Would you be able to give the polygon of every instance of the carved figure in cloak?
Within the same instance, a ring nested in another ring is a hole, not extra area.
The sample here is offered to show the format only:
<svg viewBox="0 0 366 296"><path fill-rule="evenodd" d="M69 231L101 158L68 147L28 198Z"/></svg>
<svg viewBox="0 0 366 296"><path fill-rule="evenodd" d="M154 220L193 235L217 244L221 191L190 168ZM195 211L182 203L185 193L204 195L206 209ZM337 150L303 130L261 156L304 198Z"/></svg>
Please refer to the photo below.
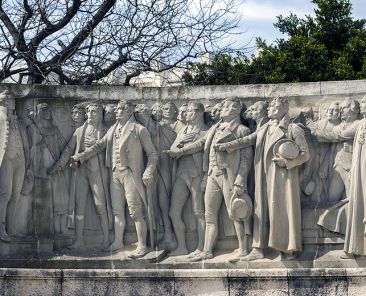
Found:
<svg viewBox="0 0 366 296"><path fill-rule="evenodd" d="M114 104L108 104L104 106L104 110L103 117L104 123L107 128L109 128L116 122L115 111L116 105Z"/></svg>
<svg viewBox="0 0 366 296"><path fill-rule="evenodd" d="M170 216L171 217L177 242L177 248L168 254L172 256L187 255L188 251L186 243L185 233L185 225L182 219L183 210L187 201L191 196L192 207L197 226L198 241L196 250L188 257L194 257L203 252L205 228L204 207L204 188L200 185L204 175L203 168L203 151L199 151L195 153L183 156L177 160L177 168L176 177L174 181L171 199ZM191 102L188 106L187 114L186 118L187 124L186 128L182 130L178 133L177 137L167 153L176 151L204 136L207 132L208 128L204 122L204 107L201 103L195 102Z"/></svg>
<svg viewBox="0 0 366 296"><path fill-rule="evenodd" d="M346 98L341 104L340 108L341 116L341 123L337 126L334 127L332 132L326 132L317 130L316 135L319 142L337 143L335 148L334 171L330 180L329 195L329 202L332 206L325 211L319 218L318 224L326 228L331 231L344 234L346 230L348 204L349 198L350 174L352 163L353 140L359 124L359 102L351 98Z"/></svg>
<svg viewBox="0 0 366 296"><path fill-rule="evenodd" d="M68 212L69 218L69 227L75 226L76 241L68 248L73 249L84 247L83 235L85 224L85 213L87 202L88 193L91 191L97 213L100 219L100 223L103 235L102 247L105 248L109 246L109 225L112 220L107 169L105 165L105 154L101 152L88 159L82 166L78 167L75 163L71 163L71 167L76 170L76 177L74 181L71 185L71 192ZM81 127L77 128L62 153L59 159L49 169L49 174L54 174L62 170L68 164L73 154L80 153L92 146L105 135L107 129L102 122L103 110L103 106L99 104L91 103L86 108L87 121Z"/></svg>
<svg viewBox="0 0 366 296"><path fill-rule="evenodd" d="M236 209L233 205L233 201L237 198L241 199L247 204L250 200L242 198L243 194L247 192L247 179L250 168L252 153L251 147L238 150L230 154L226 152L216 151L213 147L218 143L223 143L230 141L249 135L249 129L241 124L240 115L242 108L240 101L230 99L226 99L222 105L221 112L221 120L208 131L205 136L195 142L185 146L182 148L170 153L170 155L178 158L187 155L197 153L203 149L203 169L206 175L202 183L207 183L204 197L206 226L205 231L205 240L203 252L198 252L190 261L198 261L213 258L213 250L218 234L218 220L219 212L223 199L230 218L234 225L236 235L238 239L239 247L237 251L234 255L235 260L248 254L248 237L251 233L250 220L249 215L243 222L236 214Z"/></svg>
<svg viewBox="0 0 366 296"><path fill-rule="evenodd" d="M73 132L79 127L83 125L85 121L85 108L84 104L80 103L75 105L74 105L71 110L71 116L72 124L71 122Z"/></svg>
<svg viewBox="0 0 366 296"><path fill-rule="evenodd" d="M173 169L174 164L173 161L164 151L169 149L173 143L176 137L176 134L171 127L171 125L163 120L159 122L152 120L147 109L140 106L138 106L137 112L135 112L137 121L147 128L155 148L158 154L159 160L154 174L153 199L157 201L157 205L160 215L156 214L155 220L163 219L162 220L164 232L163 237L159 243L159 248L170 250L175 248L173 229L169 215L170 203L170 198L172 190L172 181L175 175ZM166 115L167 117L171 117L171 115Z"/></svg>
<svg viewBox="0 0 366 296"><path fill-rule="evenodd" d="M148 215L150 231L152 231L151 211L152 201L147 191L151 191L154 179L154 173L158 160L158 156L147 129L136 121L134 114L134 103L126 101L121 101L117 104L116 111L116 116L117 122L109 129L107 134L93 145L84 151L73 156L73 161L83 163L93 156L105 151L106 155L106 166L112 170L111 195L114 218L114 225L115 237L114 241L110 247L112 251L117 250L123 247L123 237L125 225L125 205L127 203L130 214L135 224L138 240L138 244L137 249L127 256L133 259L139 258L144 256L150 251L146 244L147 226L144 216L144 207ZM144 159L144 152L147 158L147 163L145 168Z"/></svg>
<svg viewBox="0 0 366 296"><path fill-rule="evenodd" d="M293 259L302 248L301 211L299 175L298 167L309 160L309 153L303 129L296 124L290 122L288 101L281 98L275 98L270 104L268 111L268 116L271 120L254 133L246 137L224 144L215 145L218 150L231 152L252 145L256 145L254 161L255 165L255 186L254 215L252 252L248 255L247 260L256 260L264 257L264 250L268 247L281 252L289 259ZM283 190L275 190L279 187Z"/></svg>
<svg viewBox="0 0 366 296"><path fill-rule="evenodd" d="M366 146L365 142L366 138L366 96L361 100L360 111L363 117L360 121L354 138L353 153L350 182L349 199L347 223L344 248L345 256L341 256L341 258L352 258L356 255L366 256L366 193Z"/></svg>
<svg viewBox="0 0 366 296"><path fill-rule="evenodd" d="M46 103L41 103L36 106L36 115L34 119L34 123L28 127L28 131L30 142L30 163L34 174L36 185L34 193L33 212L33 222L36 235L65 234L67 231L67 216L69 197L68 185L69 183L69 177L67 173L60 172L51 176L47 175L47 170L60 156L63 149L67 143L57 126L53 124L53 120L50 106Z"/></svg>
<svg viewBox="0 0 366 296"><path fill-rule="evenodd" d="M181 105L178 110L178 115L177 120L175 125L175 129L174 129L176 133L177 133L186 127L187 124L186 117L187 112L188 104L185 103Z"/></svg>
<svg viewBox="0 0 366 296"><path fill-rule="evenodd" d="M330 181L332 178L332 174L336 173L333 168L334 164L336 149L337 144L329 142L319 142L316 140L317 145L318 157L318 164L317 177L320 181L317 187L316 194L323 199L324 202L329 203ZM325 133L332 133L335 127L339 125L341 121L340 114L340 107L338 101L330 105L327 109L326 116L325 118L317 122L314 128L310 129L313 135L317 134L317 130L321 131Z"/></svg>
<svg viewBox="0 0 366 296"><path fill-rule="evenodd" d="M21 200L21 192L30 186L31 192L33 177L32 172L28 169L29 161L29 149L25 125L19 120L15 111L15 101L13 96L9 91L5 91L0 94L0 133L1 137L0 150L0 240L7 242L11 240L9 235L18 235L16 225L21 217L18 217L18 207Z"/></svg>

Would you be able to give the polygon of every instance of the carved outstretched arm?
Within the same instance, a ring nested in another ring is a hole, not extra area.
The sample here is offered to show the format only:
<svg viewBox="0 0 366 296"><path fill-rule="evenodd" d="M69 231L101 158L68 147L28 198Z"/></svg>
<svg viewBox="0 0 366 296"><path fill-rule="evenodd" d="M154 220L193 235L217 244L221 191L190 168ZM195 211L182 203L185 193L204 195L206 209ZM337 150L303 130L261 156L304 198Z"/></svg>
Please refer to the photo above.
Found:
<svg viewBox="0 0 366 296"><path fill-rule="evenodd" d="M73 135L65 147L59 159L55 164L54 167L63 168L66 166L69 161L71 157L74 153L76 146L76 136L74 133Z"/></svg>
<svg viewBox="0 0 366 296"><path fill-rule="evenodd" d="M236 150L249 147L255 145L257 136L257 133L255 132L251 134L244 137L239 138L230 142L219 144L217 144L217 149L221 151L226 151L230 153Z"/></svg>
<svg viewBox="0 0 366 296"><path fill-rule="evenodd" d="M248 147L240 149L240 162L238 174L234 183L234 185L242 187L245 192L247 191L247 180L249 172L251 167L253 155L253 151L251 147ZM246 136L248 136L250 132L246 130L243 134L241 139Z"/></svg>

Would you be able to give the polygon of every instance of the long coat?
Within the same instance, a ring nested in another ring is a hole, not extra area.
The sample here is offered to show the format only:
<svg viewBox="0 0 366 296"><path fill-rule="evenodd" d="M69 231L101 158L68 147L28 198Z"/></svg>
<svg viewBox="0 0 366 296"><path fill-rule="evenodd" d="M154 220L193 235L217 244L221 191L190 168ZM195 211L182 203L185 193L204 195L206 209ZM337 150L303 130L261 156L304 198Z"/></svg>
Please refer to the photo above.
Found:
<svg viewBox="0 0 366 296"><path fill-rule="evenodd" d="M353 155L351 171L350 186L347 223L345 237L344 252L357 255L366 255L366 239L365 235L366 225L366 182L365 184L366 176L366 144L365 140L366 136L366 119L361 120L355 136L353 147Z"/></svg>
<svg viewBox="0 0 366 296"><path fill-rule="evenodd" d="M273 124L271 120L256 132L248 136L229 143L228 147L228 151L233 151L238 148L245 147L252 145L256 145L254 161L255 169L255 189L254 210L253 233L253 242L252 246L261 249L268 247L285 252L301 251L302 245L301 218L300 189L298 167L302 164L309 160L309 153L307 144L303 130L298 125L289 122L289 118L286 114L270 136L269 130ZM280 168L273 160L273 147L280 139L292 139L299 146L300 150L299 156L292 160L287 160L287 168Z"/></svg>
<svg viewBox="0 0 366 296"><path fill-rule="evenodd" d="M147 200L146 189L142 181L143 173L146 171L153 174L156 168L158 160L158 156L147 129L136 121L133 115L132 115L125 125L124 130L119 141L119 151L122 156L127 162L126 164L131 170L135 185L144 204L147 208ZM103 138L99 140L91 147L90 147L81 153L82 157L88 158L105 150L105 166L112 169L113 145L113 139L115 131L118 125L117 121L108 131ZM146 169L145 170L144 157L145 152L147 159Z"/></svg>
<svg viewBox="0 0 366 296"><path fill-rule="evenodd" d="M89 123L85 122L83 125L76 129L72 136L61 155L60 159L57 161L56 166L64 167L69 161L71 156L74 154L80 153L82 148L86 129ZM103 183L103 188L105 193L106 199L108 217L109 223L110 229L113 225L112 211L109 191L108 172L106 168L105 160L105 156L102 152L98 156L98 160ZM70 198L68 208L68 227L72 228L74 225L74 220L75 204L77 185L77 171L74 171L71 179ZM101 139L106 133L107 129L102 123L98 129L97 139Z"/></svg>

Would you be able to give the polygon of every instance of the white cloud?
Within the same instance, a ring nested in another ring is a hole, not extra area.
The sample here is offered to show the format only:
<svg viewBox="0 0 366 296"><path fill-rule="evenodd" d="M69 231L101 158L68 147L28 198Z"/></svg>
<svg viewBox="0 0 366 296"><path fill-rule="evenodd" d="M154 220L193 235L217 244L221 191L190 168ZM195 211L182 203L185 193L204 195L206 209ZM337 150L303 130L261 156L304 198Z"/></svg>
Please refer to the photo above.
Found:
<svg viewBox="0 0 366 296"><path fill-rule="evenodd" d="M298 7L292 3L291 5L281 4L280 1L266 1L246 0L240 7L240 11L242 14L243 20L256 21L274 21L279 14L287 15L291 12L301 17L305 16L307 14L312 14L313 10L306 5L298 5Z"/></svg>

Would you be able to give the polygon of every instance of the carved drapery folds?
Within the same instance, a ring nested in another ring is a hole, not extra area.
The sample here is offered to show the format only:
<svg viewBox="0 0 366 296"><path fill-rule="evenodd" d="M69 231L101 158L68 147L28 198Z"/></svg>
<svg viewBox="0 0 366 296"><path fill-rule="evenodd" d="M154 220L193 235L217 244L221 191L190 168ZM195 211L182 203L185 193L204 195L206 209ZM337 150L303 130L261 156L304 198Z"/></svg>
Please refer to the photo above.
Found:
<svg viewBox="0 0 366 296"><path fill-rule="evenodd" d="M366 254L365 229L366 214L365 209L364 170L366 127L365 118L366 99L346 98L318 109L308 105L294 109L285 98L269 98L265 101L258 101L246 108L240 100L228 99L205 105L197 101L184 102L177 105L173 102L149 104L122 100L117 102L66 102L60 110L55 102L48 100L36 100L31 104L15 100L12 93L5 91L0 94L0 247L21 240L51 240L58 252L88 254L96 249L103 254L128 251L128 258L135 259L146 257L153 249L161 251L169 257L185 261L215 260L216 255L225 253L227 262L250 261L281 255L282 260L292 260L302 255L305 244L316 244L329 238L344 246L344 258ZM136 241L136 247L129 247Z"/></svg>

